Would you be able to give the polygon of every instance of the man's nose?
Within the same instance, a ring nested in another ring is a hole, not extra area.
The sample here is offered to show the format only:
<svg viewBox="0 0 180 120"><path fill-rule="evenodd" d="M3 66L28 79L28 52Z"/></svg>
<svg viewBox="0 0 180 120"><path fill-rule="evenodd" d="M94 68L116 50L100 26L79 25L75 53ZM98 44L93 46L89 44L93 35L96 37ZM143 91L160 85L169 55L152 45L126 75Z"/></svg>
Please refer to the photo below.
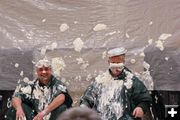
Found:
<svg viewBox="0 0 180 120"><path fill-rule="evenodd" d="M46 73L46 70L43 69L42 73Z"/></svg>

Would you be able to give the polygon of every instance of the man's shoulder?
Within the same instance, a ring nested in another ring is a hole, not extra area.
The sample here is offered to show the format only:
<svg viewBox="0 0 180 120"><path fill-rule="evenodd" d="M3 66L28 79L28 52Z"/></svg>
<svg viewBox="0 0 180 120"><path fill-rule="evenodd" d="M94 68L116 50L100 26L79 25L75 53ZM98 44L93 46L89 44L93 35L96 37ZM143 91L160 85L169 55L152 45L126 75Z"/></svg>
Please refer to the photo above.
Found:
<svg viewBox="0 0 180 120"><path fill-rule="evenodd" d="M61 80L61 78L59 78L52 76L52 81L56 86L56 84L60 84L65 86L65 85Z"/></svg>
<svg viewBox="0 0 180 120"><path fill-rule="evenodd" d="M134 81L141 81L139 77L132 72L129 68L125 67L124 73L125 71L126 75L126 78L128 74L131 74L133 82Z"/></svg>
<svg viewBox="0 0 180 120"><path fill-rule="evenodd" d="M52 80L53 84L52 82L53 86L55 86L59 89L65 91L66 91L66 87L64 83L59 79L53 76Z"/></svg>
<svg viewBox="0 0 180 120"><path fill-rule="evenodd" d="M126 77L131 78L132 82L133 80L133 85L136 85L143 84L142 80L139 80L141 79L137 76L139 75L136 75L130 70L126 67L125 69L126 73ZM131 77L128 77L129 76Z"/></svg>

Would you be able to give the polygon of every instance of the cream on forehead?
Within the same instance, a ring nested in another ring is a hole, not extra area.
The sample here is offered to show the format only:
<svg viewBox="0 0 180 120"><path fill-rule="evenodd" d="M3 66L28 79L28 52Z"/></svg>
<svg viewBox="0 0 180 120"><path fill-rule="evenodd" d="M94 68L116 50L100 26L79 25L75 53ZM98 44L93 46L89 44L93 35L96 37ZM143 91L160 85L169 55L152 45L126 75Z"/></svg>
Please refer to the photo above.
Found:
<svg viewBox="0 0 180 120"><path fill-rule="evenodd" d="M40 68L44 66L47 67L51 67L51 65L50 61L46 60L39 60L36 64L35 66L38 68Z"/></svg>

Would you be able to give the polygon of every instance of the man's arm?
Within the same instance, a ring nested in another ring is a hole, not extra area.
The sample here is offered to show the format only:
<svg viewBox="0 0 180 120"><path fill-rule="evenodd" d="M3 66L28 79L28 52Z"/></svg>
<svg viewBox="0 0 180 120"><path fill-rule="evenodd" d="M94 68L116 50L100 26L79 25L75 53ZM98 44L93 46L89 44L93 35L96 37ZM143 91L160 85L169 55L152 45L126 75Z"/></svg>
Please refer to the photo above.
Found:
<svg viewBox="0 0 180 120"><path fill-rule="evenodd" d="M13 106L16 110L21 107L22 109L21 103L22 105L22 102L20 98L19 97L16 97L12 98L12 104Z"/></svg>
<svg viewBox="0 0 180 120"><path fill-rule="evenodd" d="M80 102L80 107L86 107L93 108L95 104L94 102L95 102L96 93L95 88L95 84L93 83L89 85L85 91L83 96L81 97Z"/></svg>
<svg viewBox="0 0 180 120"><path fill-rule="evenodd" d="M59 106L64 103L65 99L65 95L63 94L59 94L58 96L54 98L52 102L42 111L35 116L33 120L43 120L43 117L54 110L55 109Z"/></svg>
<svg viewBox="0 0 180 120"><path fill-rule="evenodd" d="M20 98L18 97L14 97L12 100L12 105L16 110L16 120L20 120L18 119L22 120L23 120L23 119L25 116L22 106L22 102Z"/></svg>
<svg viewBox="0 0 180 120"><path fill-rule="evenodd" d="M135 78L134 81L134 85L133 85L134 87L133 98L135 102L137 105L135 109L133 111L133 115L134 117L138 117L142 118L144 115L148 110L152 101L152 99L149 93L149 92L145 86L142 82L143 81L141 81L137 78Z"/></svg>
<svg viewBox="0 0 180 120"><path fill-rule="evenodd" d="M58 95L55 99L54 97L54 99L45 109L46 112L48 113L52 111L62 104L64 103L65 99L65 95L63 94Z"/></svg>

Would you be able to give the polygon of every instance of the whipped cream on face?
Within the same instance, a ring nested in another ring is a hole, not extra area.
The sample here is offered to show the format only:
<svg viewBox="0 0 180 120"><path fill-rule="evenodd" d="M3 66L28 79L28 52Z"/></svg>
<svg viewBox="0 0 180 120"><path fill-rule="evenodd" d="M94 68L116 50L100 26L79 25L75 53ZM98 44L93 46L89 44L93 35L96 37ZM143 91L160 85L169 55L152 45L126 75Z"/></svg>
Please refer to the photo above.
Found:
<svg viewBox="0 0 180 120"><path fill-rule="evenodd" d="M109 66L110 69L116 68L117 69L120 71L124 69L124 63L110 63Z"/></svg>
<svg viewBox="0 0 180 120"><path fill-rule="evenodd" d="M121 68L124 67L124 63L110 63L109 68L117 67Z"/></svg>

